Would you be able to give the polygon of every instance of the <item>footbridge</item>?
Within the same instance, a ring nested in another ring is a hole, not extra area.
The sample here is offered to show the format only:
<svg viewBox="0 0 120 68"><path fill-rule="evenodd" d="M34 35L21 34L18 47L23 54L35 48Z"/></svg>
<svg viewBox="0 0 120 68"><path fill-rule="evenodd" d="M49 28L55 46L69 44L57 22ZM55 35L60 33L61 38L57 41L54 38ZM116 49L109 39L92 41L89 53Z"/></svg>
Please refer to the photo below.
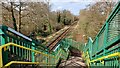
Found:
<svg viewBox="0 0 120 68"><path fill-rule="evenodd" d="M71 46L76 48L82 52L82 57L87 65L87 66L91 68L99 66L105 66L117 68L120 68L120 0L112 11L105 23L99 32L96 36L94 40L92 40L89 36L88 42L83 45L82 45L78 42L74 41L71 39L65 37L67 33L71 32L71 28L73 25L69 27L65 30L56 38L51 42L46 45L42 45L36 41L18 32L13 29L3 25L0 25L0 67L4 68L5 67L15 68L20 67L26 67L24 68L31 67L41 67L46 66L46 67L50 66L53 67L57 67L61 60L66 60L69 58Z"/></svg>

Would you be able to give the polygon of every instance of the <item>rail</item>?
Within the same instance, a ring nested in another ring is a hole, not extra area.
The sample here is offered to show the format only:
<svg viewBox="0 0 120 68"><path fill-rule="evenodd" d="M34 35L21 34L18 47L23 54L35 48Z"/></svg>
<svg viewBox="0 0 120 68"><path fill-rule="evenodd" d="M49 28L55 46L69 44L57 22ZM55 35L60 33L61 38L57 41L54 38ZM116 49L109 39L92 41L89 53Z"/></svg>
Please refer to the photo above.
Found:
<svg viewBox="0 0 120 68"><path fill-rule="evenodd" d="M115 7L108 18L103 26L96 36L94 41L93 42L91 38L89 38L87 44L85 44L83 52L84 54L83 58L84 57L85 59L89 58L89 60L86 60L86 63L90 63L87 65L92 66L115 66L119 67L120 65L119 61L120 55L120 26L119 28L120 22L120 1L118 1L117 5ZM101 64L101 61L104 61L104 64Z"/></svg>
<svg viewBox="0 0 120 68"><path fill-rule="evenodd" d="M57 65L57 64L60 59L60 58L65 59L68 57L64 55L68 53L63 52L65 51L61 49L58 50L57 54L53 54L55 55L51 54L45 53L35 50L16 44L12 43L7 43L7 44L0 46L0 56L1 54L0 59L0 67L8 67L12 65L13 64L35 64L39 65L37 64L42 65L48 66L52 65L50 66L56 65ZM14 59L14 58L15 58L13 54L10 54L14 51L16 51L11 48L15 47L19 49L20 50L22 50L18 52L18 55L22 55L19 57L16 57L18 59ZM8 52L9 55L13 55L10 57L9 57L9 59L5 59L8 60L10 61L8 62L5 64L3 62L4 59L1 57L4 57L3 53L6 53L4 52ZM23 51L24 49L25 53L21 53L21 51ZM34 57L36 58L31 57L34 52ZM22 57L24 58L24 60L21 58L20 57ZM13 59L9 60L11 59L10 58L13 58ZM32 60L34 61L31 61Z"/></svg>
<svg viewBox="0 0 120 68"><path fill-rule="evenodd" d="M47 48L44 44L44 46L32 39L31 39L28 37L14 30L13 29L3 25L1 25L0 28L0 39L1 37L0 42L0 67L8 66L12 67L11 66L18 64L36 64L41 65L42 60L43 61L42 65L44 63L45 66L50 66L48 65L56 66L60 59L64 59L63 60L67 59L69 52L68 47L71 45L68 45L64 46L66 43L70 43L68 42L65 43L65 44L61 43L65 41L64 40L62 40L65 35L63 36L62 37L62 38L58 40L56 44L53 44L57 47L54 47L54 51L50 52L49 53L49 48ZM66 50L63 49L65 48Z"/></svg>

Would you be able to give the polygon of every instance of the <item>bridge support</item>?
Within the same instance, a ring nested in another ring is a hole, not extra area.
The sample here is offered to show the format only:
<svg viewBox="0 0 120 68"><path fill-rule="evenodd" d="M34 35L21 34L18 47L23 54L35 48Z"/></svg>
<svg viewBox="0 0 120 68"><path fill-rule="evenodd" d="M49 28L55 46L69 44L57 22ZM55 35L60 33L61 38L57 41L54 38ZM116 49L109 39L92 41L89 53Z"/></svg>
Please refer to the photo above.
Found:
<svg viewBox="0 0 120 68"><path fill-rule="evenodd" d="M7 58L8 59L8 54L7 54L8 53L7 50L6 51L3 49L0 48L0 67L2 67L5 64L5 62L8 62ZM4 45L6 43L5 41L6 41L6 37L4 33L3 30L0 29L0 45ZM2 57L3 55L4 57ZM2 59L4 59L2 60ZM4 50L4 51L3 51ZM4 52L4 53L3 52Z"/></svg>

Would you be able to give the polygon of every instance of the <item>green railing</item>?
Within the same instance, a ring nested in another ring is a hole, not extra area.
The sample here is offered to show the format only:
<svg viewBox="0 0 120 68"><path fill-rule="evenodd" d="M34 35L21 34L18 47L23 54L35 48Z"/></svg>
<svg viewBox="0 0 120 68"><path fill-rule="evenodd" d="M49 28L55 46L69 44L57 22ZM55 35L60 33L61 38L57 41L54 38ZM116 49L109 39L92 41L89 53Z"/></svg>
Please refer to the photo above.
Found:
<svg viewBox="0 0 120 68"><path fill-rule="evenodd" d="M1 37L0 41L0 45L3 45L10 42L23 46L34 50L34 49L38 49L42 51L47 51L45 48L45 46L38 45L40 43L35 43L37 42L33 40L22 34L18 32L17 32L11 28L1 25L0 26L0 39ZM14 46L9 49L11 50L10 53L11 56L14 55L12 58L15 58L13 59L17 60L19 59L24 60L24 55L27 53L24 53L25 51L21 49L20 51L16 46L15 48ZM8 51L4 52L3 55L5 57L1 57L3 58L3 64L5 64L9 62L10 60L7 59L10 57ZM34 55L34 53L29 53L32 54L29 56L32 56L33 59L35 57L31 55ZM33 61L35 60L29 59L29 61ZM21 52L21 54L17 54L20 52ZM39 48L37 47L39 46Z"/></svg>
<svg viewBox="0 0 120 68"><path fill-rule="evenodd" d="M64 40L63 38L64 42L61 42L65 45L63 46L70 46L65 48L73 47L78 50L81 51L83 51L84 46L83 43L74 41L74 40L69 38L65 38ZM66 43L65 44L65 42L66 42Z"/></svg>
<svg viewBox="0 0 120 68"><path fill-rule="evenodd" d="M47 66L56 66L59 61L59 60L64 59L64 60L67 59L69 52L68 48L69 48L70 45L66 45L70 42L68 42L64 40L58 41L60 42L56 44L57 46L52 52L48 52L49 48L47 48L44 44L44 46L32 39L31 39L24 35L6 26L1 25L0 28L0 67L9 66L10 66L10 67L15 65L16 64L36 64L40 66L42 65Z"/></svg>
<svg viewBox="0 0 120 68"><path fill-rule="evenodd" d="M59 60L62 59L66 59L67 57L66 53L67 54L69 54L63 51L65 50L59 49L60 50L56 53L58 54L52 55L54 54L49 54L45 53L35 50L16 44L12 43L7 43L7 44L0 46L0 56L1 54L0 58L0 66L3 67L7 67L11 66L9 67L16 66L12 64L35 64L39 66L56 66ZM6 54L10 54L9 56L9 60L10 59L8 63L4 64L3 65L3 61L1 61L5 59L1 58L2 57L4 57L4 55L1 55L5 52L9 52L16 51L11 49L13 47L15 47L22 51L24 51L24 53L20 52L18 52L18 55L22 55L20 56L24 58L24 60L23 60L15 55L13 55L9 53ZM36 54L32 55L31 54L32 52ZM17 57L12 57L15 56ZM32 60L34 61L29 61ZM34 57L36 58L33 58Z"/></svg>
<svg viewBox="0 0 120 68"><path fill-rule="evenodd" d="M120 60L119 61L120 57L120 1L119 1L116 6L113 10L108 18L102 28L97 35L94 41L93 42L91 38L90 37L87 43L84 48L84 58L87 59L86 61L88 64L89 65L92 67L93 66L114 66L115 68L119 68L118 67L120 68Z"/></svg>

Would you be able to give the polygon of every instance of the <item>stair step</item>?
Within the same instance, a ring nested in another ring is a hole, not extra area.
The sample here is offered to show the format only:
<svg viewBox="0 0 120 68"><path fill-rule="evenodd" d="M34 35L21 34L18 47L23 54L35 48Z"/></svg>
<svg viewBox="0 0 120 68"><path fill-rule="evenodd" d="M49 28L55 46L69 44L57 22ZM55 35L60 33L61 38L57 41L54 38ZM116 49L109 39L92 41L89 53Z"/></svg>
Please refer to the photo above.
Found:
<svg viewBox="0 0 120 68"><path fill-rule="evenodd" d="M71 57L67 60L63 60L60 65L60 68L65 67L63 68L68 68L66 67L70 68L68 67L72 68L70 67L75 68L86 68L87 66L84 62L83 58L79 57L71 56L73 57Z"/></svg>

